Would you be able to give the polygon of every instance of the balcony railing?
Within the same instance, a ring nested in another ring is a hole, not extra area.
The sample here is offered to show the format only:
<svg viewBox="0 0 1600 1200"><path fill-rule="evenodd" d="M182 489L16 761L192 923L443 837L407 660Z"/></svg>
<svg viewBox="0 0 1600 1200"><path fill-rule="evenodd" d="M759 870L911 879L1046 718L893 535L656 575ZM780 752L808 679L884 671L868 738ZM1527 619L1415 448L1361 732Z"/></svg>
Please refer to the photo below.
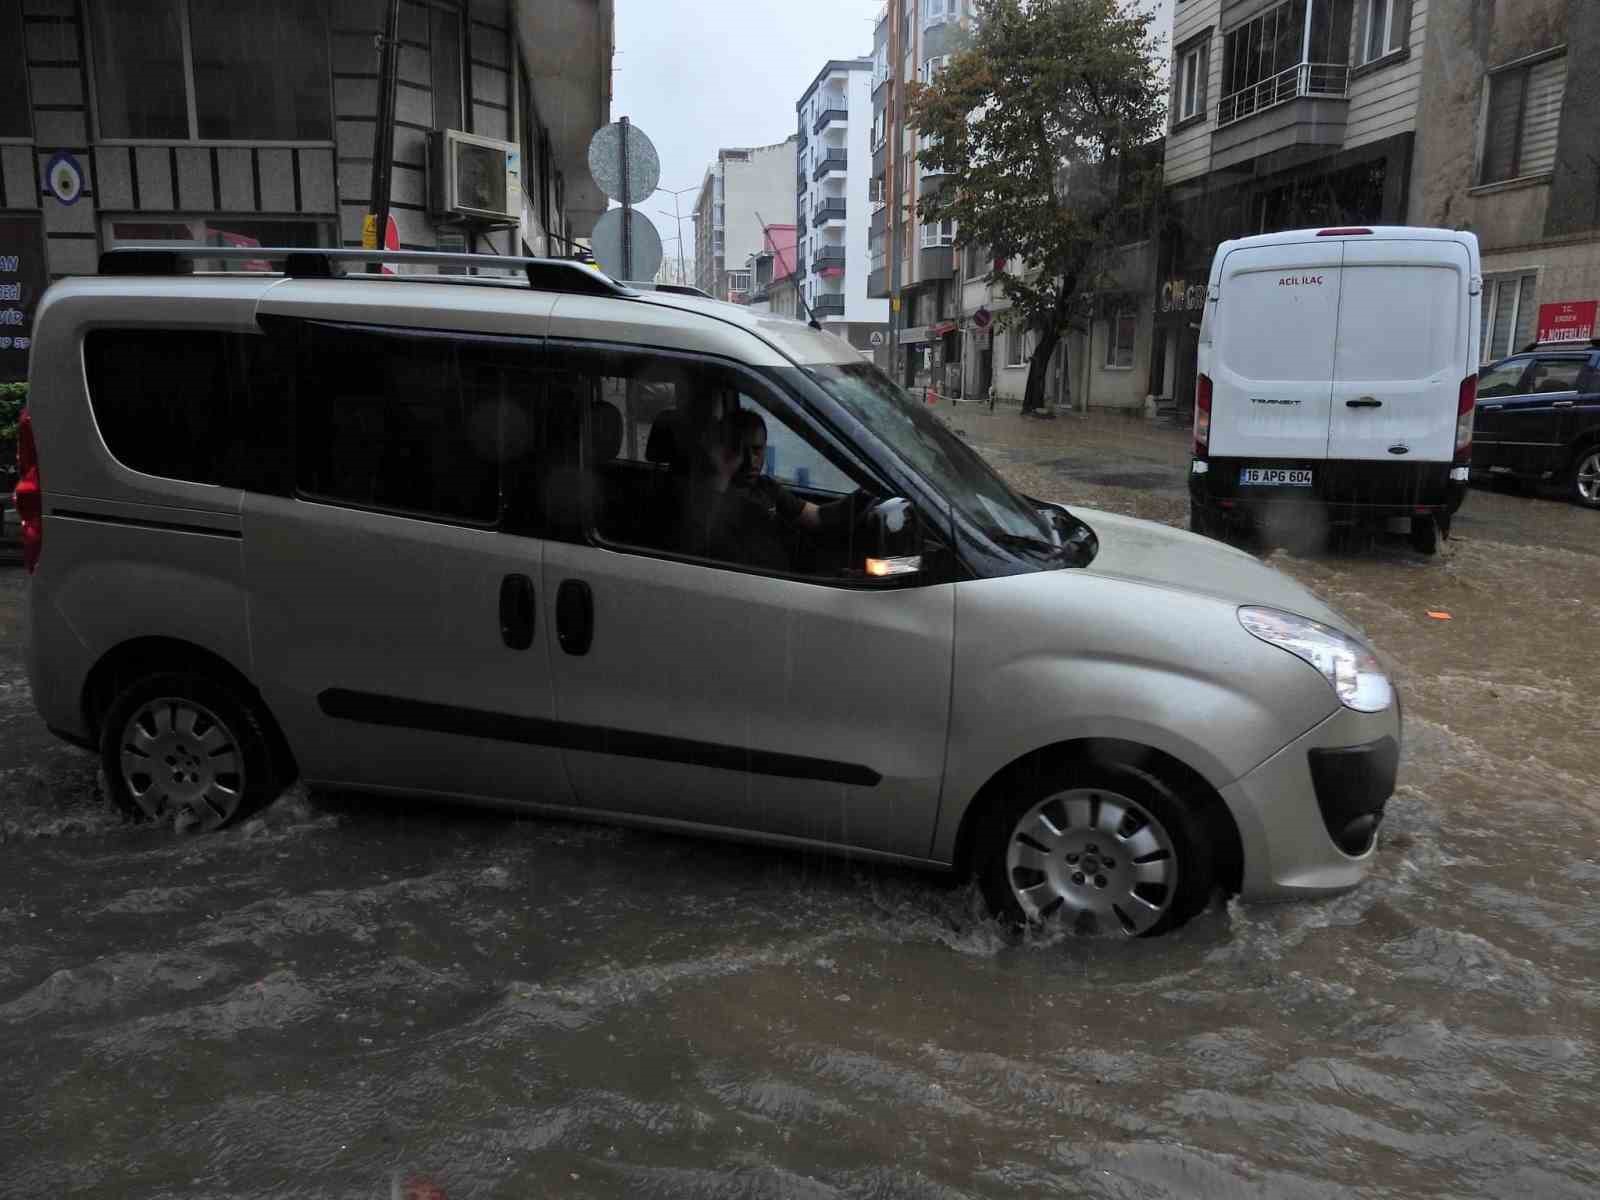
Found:
<svg viewBox="0 0 1600 1200"><path fill-rule="evenodd" d="M827 174L835 170L845 170L847 165L847 151L830 149L819 158L813 171L813 180L820 180Z"/></svg>
<svg viewBox="0 0 1600 1200"><path fill-rule="evenodd" d="M1301 97L1343 98L1347 92L1349 67L1345 64L1302 62L1256 84L1225 96L1219 101L1217 123L1219 127L1238 121L1273 106Z"/></svg>
<svg viewBox="0 0 1600 1200"><path fill-rule="evenodd" d="M816 317L833 316L843 317L845 309L845 299L842 294L834 293L826 293L817 296L810 306Z"/></svg>
<svg viewBox="0 0 1600 1200"><path fill-rule="evenodd" d="M813 226L821 226L825 221L837 219L842 220L846 218L846 201L841 198L829 198L819 204L813 216L812 221Z"/></svg>
<svg viewBox="0 0 1600 1200"><path fill-rule="evenodd" d="M820 112L813 123L813 134L820 134L829 123L836 120L841 122L846 121L848 116L847 111L843 106L827 108Z"/></svg>
<svg viewBox="0 0 1600 1200"><path fill-rule="evenodd" d="M820 271L825 268L834 267L843 268L846 263L846 252L842 246L827 245L817 250L813 257L812 264L813 270Z"/></svg>

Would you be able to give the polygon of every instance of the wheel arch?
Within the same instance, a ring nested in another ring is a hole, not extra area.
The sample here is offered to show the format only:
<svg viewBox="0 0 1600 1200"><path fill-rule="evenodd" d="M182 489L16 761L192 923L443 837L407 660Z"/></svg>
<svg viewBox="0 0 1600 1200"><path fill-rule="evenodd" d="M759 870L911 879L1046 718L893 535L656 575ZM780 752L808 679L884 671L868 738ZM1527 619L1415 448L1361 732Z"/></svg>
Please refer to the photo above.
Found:
<svg viewBox="0 0 1600 1200"><path fill-rule="evenodd" d="M1238 826L1221 795L1202 774L1168 752L1137 742L1112 737L1087 737L1060 741L1028 752L997 770L979 789L963 812L956 836L953 869L964 878L976 868L974 857L979 826L1001 797L1025 781L1058 771L1075 763L1110 761L1138 767L1162 778L1191 803L1213 843L1218 882L1229 895L1240 891L1243 873L1243 848Z"/></svg>
<svg viewBox="0 0 1600 1200"><path fill-rule="evenodd" d="M237 690L255 705L268 736L281 778L286 782L299 774L292 752L272 711L248 677L225 657L191 642L164 636L145 636L124 641L103 654L86 677L80 702L83 720L95 745L100 741L104 716L122 687L142 675L158 671L188 670L213 676Z"/></svg>

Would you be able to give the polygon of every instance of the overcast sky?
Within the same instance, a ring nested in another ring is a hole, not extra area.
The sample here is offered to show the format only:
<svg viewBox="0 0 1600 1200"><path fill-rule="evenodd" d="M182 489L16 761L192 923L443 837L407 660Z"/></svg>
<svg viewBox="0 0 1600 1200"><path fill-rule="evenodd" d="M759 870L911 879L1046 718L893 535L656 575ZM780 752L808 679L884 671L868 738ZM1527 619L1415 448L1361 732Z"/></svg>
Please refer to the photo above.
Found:
<svg viewBox="0 0 1600 1200"><path fill-rule="evenodd" d="M661 160L661 188L690 189L678 198L679 211L688 214L706 169L719 148L769 144L783 140L795 130L795 104L828 59L871 56L873 24L881 0L616 0L613 119L625 115L653 140ZM672 196L659 192L645 209L659 227L667 255L676 251ZM1156 29L1164 40L1170 32L1172 0L1140 0L1157 13ZM684 221L685 252L692 255L692 225Z"/></svg>

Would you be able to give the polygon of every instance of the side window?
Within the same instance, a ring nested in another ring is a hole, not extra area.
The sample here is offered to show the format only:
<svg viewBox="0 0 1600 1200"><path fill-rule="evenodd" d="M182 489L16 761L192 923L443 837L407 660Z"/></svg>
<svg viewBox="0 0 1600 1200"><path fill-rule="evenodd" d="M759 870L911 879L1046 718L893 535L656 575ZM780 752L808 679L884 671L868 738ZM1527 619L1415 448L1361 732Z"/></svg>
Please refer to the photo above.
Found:
<svg viewBox="0 0 1600 1200"><path fill-rule="evenodd" d="M749 570L829 578L861 576L865 551L858 541L858 524L874 490L859 467L824 447L782 396L751 376L716 363L677 357L599 352L568 357L570 382L585 418L582 488L593 537L617 548L695 558Z"/></svg>
<svg viewBox="0 0 1600 1200"><path fill-rule="evenodd" d="M1520 383L1527 366L1527 359L1517 359L1483 370L1480 374L1477 395L1479 400L1490 398L1510 396L1520 394Z"/></svg>
<svg viewBox="0 0 1600 1200"><path fill-rule="evenodd" d="M112 456L127 467L146 474L189 482L272 490L274 478L281 478L286 448L287 363L266 338L250 334L145 329L95 330L86 335L84 352L90 401L96 424Z"/></svg>
<svg viewBox="0 0 1600 1200"><path fill-rule="evenodd" d="M1525 390L1531 394L1575 391L1578 387L1578 379L1586 363L1581 359L1552 359L1536 361Z"/></svg>
<svg viewBox="0 0 1600 1200"><path fill-rule="evenodd" d="M516 509L519 528L535 522L542 497L537 478L541 451L551 437L541 378L529 350L438 336L314 327L303 331L296 401L296 488L305 497L457 523L491 526Z"/></svg>

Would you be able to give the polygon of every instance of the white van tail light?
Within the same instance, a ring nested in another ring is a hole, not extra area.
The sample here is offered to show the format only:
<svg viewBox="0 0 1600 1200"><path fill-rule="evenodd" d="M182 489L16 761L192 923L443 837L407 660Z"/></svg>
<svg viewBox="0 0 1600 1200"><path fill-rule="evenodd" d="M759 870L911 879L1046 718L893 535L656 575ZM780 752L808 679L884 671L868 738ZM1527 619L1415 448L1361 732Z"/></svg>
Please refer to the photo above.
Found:
<svg viewBox="0 0 1600 1200"><path fill-rule="evenodd" d="M1469 464L1470 460L1478 378L1475 373L1466 377L1461 381L1458 397L1458 414L1455 443L1454 460L1455 464Z"/></svg>
<svg viewBox="0 0 1600 1200"><path fill-rule="evenodd" d="M24 570L30 574L36 569L42 548L42 491L37 451L30 413L24 408L18 424L17 459L19 480L13 492L13 501L20 524Z"/></svg>
<svg viewBox="0 0 1600 1200"><path fill-rule="evenodd" d="M1208 452L1212 405L1213 385L1208 375L1200 374L1197 379L1194 424L1194 452L1197 457L1205 457Z"/></svg>

